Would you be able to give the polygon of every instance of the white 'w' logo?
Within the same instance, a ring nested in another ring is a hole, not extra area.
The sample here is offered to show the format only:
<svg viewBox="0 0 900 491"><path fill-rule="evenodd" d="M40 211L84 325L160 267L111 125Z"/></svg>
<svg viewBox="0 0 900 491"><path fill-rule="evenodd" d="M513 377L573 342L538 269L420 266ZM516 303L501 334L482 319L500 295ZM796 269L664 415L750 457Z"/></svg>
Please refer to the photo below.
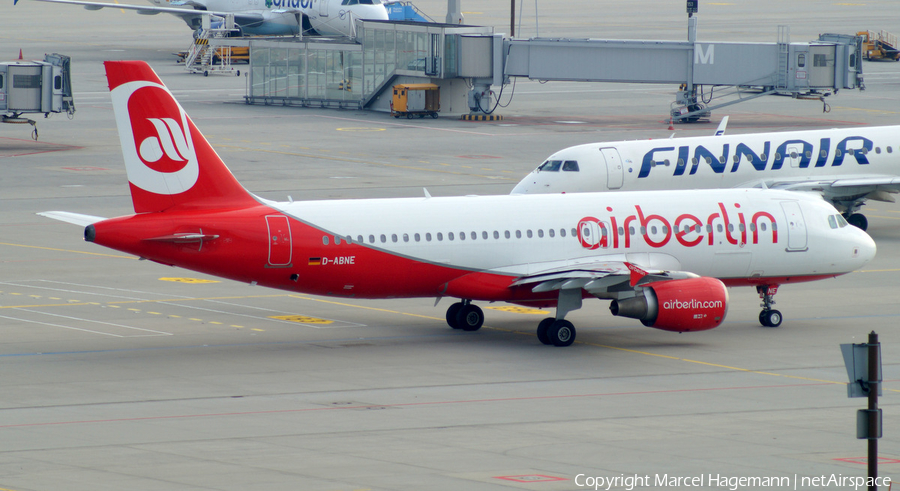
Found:
<svg viewBox="0 0 900 491"><path fill-rule="evenodd" d="M157 133L157 137L149 137L141 142L139 151L141 158L148 162L155 162L162 158L163 154L173 161L183 162L189 160L184 156L189 154L189 149L184 134L176 121L171 118L147 118L154 126Z"/></svg>

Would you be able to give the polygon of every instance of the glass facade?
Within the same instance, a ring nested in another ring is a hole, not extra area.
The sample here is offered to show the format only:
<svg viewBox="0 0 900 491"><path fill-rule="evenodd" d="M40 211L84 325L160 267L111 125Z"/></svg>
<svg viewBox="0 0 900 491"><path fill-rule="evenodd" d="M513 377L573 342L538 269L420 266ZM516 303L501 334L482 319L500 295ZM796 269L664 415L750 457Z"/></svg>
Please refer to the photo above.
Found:
<svg viewBox="0 0 900 491"><path fill-rule="evenodd" d="M457 72L457 41L460 33L491 34L490 28L449 26L438 24L371 22L360 21L357 28L358 42L308 41L287 41L255 40L250 42L250 77L247 96L247 103L322 105L360 108L396 75L442 78L454 78Z"/></svg>

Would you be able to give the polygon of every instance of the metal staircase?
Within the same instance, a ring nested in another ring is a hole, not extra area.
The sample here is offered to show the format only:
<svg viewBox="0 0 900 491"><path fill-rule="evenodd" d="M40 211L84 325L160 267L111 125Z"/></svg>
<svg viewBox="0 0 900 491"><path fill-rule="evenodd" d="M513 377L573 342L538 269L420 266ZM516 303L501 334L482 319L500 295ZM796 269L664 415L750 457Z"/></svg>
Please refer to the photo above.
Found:
<svg viewBox="0 0 900 491"><path fill-rule="evenodd" d="M203 27L197 31L195 38L185 57L185 68L192 73L203 73L206 77L211 73L234 73L239 76L241 72L232 67L232 48L226 43L217 43L216 40L224 40L233 32L239 31L235 27L233 14L228 14L216 28L211 27L210 15L203 16Z"/></svg>

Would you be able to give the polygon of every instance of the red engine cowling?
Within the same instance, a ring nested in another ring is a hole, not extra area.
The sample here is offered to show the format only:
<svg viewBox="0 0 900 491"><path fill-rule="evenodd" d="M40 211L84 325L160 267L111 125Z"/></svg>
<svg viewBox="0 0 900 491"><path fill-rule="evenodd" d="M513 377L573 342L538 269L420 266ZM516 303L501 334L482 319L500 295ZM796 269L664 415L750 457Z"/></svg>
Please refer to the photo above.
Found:
<svg viewBox="0 0 900 491"><path fill-rule="evenodd" d="M728 293L724 284L718 279L707 277L655 282L642 288L641 293L631 298L611 301L610 310L613 315L639 319L646 326L671 331L682 332L708 330L719 326L726 316L728 305Z"/></svg>

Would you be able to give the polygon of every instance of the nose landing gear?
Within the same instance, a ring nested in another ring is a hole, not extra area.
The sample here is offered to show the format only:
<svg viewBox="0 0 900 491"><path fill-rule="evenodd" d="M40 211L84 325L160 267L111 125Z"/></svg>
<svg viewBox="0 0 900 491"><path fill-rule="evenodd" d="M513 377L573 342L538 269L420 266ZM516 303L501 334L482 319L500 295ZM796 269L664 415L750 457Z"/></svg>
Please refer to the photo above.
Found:
<svg viewBox="0 0 900 491"><path fill-rule="evenodd" d="M761 305L763 308L759 315L759 321L762 326L767 327L779 327L783 319L781 312L770 307L775 304L773 297L777 293L778 285L758 285L757 290L763 301Z"/></svg>

